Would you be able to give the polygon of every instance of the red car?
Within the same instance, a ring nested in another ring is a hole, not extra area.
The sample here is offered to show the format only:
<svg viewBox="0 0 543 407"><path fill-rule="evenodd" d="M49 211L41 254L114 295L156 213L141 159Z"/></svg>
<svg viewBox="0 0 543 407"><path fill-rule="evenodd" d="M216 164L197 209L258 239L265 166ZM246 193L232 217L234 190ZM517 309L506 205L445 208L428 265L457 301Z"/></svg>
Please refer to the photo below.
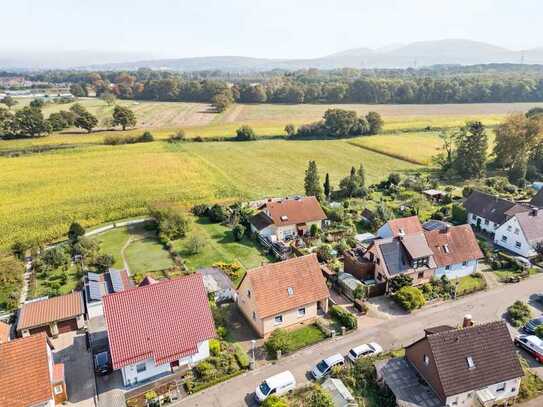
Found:
<svg viewBox="0 0 543 407"><path fill-rule="evenodd" d="M522 348L532 355L538 362L543 363L543 340L538 337L534 335L520 335L514 339L515 345Z"/></svg>

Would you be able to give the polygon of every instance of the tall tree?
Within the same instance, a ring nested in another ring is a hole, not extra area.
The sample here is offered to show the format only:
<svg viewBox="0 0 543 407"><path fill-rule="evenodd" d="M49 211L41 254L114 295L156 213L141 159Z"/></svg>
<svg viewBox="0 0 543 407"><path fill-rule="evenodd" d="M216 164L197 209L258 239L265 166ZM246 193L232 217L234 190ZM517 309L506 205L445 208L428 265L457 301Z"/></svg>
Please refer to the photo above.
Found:
<svg viewBox="0 0 543 407"><path fill-rule="evenodd" d="M519 167L519 162L526 162L530 153L542 141L543 135L543 116L535 115L528 117L522 114L515 114L506 118L504 122L497 127L494 151L496 158L496 164L502 168L510 168L515 165Z"/></svg>
<svg viewBox="0 0 543 407"><path fill-rule="evenodd" d="M373 135L377 134L381 131L384 124L384 123L379 113L375 112L371 111L373 112L369 112L366 116L366 120L369 126L369 134Z"/></svg>
<svg viewBox="0 0 543 407"><path fill-rule="evenodd" d="M331 186L330 182L329 173L326 173L325 180L324 184L323 185L325 198L329 200L330 199L331 191Z"/></svg>
<svg viewBox="0 0 543 407"><path fill-rule="evenodd" d="M488 147L488 138L485 127L481 122L473 121L468 123L460 129L456 136L456 151L455 168L459 175L465 179L481 177L484 173Z"/></svg>
<svg viewBox="0 0 543 407"><path fill-rule="evenodd" d="M112 124L115 126L120 125L124 131L128 127L134 127L137 121L135 115L133 111L127 107L117 105L114 109L112 116Z"/></svg>
<svg viewBox="0 0 543 407"><path fill-rule="evenodd" d="M21 136L28 137L33 137L40 136L44 133L49 133L51 130L49 123L45 119L40 109L32 108L27 106L15 113L15 121L14 125Z"/></svg>
<svg viewBox="0 0 543 407"><path fill-rule="evenodd" d="M309 161L307 169L305 173L304 185L305 189L305 194L308 196L315 196L319 201L323 201L323 190L321 184L320 177L318 173L318 169L315 161Z"/></svg>

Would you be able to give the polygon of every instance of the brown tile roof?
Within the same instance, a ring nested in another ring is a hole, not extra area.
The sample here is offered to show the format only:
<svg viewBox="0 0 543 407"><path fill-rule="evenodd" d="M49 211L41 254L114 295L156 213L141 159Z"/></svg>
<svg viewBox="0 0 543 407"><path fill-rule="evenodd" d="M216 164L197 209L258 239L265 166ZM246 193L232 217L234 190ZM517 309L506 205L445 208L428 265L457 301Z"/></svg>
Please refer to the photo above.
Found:
<svg viewBox="0 0 543 407"><path fill-rule="evenodd" d="M543 210L539 209L540 210L534 209L527 212L520 213L514 214L518 221L525 237L530 244L534 244L538 242L543 240Z"/></svg>
<svg viewBox="0 0 543 407"><path fill-rule="evenodd" d="M249 279L254 295L256 306L256 312L259 318L264 318L314 302L325 299L329 297L329 291L319 265L316 254L308 255L262 266L248 271L244 278ZM292 294L288 294L290 287Z"/></svg>
<svg viewBox="0 0 543 407"><path fill-rule="evenodd" d="M0 406L25 407L37 405L53 398L51 383L51 373L49 369L49 361L47 349L48 344L44 333L10 341L0 345Z"/></svg>
<svg viewBox="0 0 543 407"><path fill-rule="evenodd" d="M4 343L9 341L10 337L10 325L0 321L0 343Z"/></svg>
<svg viewBox="0 0 543 407"><path fill-rule="evenodd" d="M426 239L434 255L434 258L438 267L461 263L465 261L480 259L483 255L477 241L472 229L469 225L459 225L441 229L435 229L431 231L425 231ZM447 250L443 247L447 246Z"/></svg>
<svg viewBox="0 0 543 407"><path fill-rule="evenodd" d="M70 294L54 297L49 299L30 302L23 305L19 315L17 330L19 331L23 329L41 326L55 321L59 321L73 318L84 313L84 309L83 305L81 292L77 291Z"/></svg>
<svg viewBox="0 0 543 407"><path fill-rule="evenodd" d="M415 259L432 256L433 253L429 246L425 237L424 233L413 233L409 234L402 238L402 243L412 259Z"/></svg>
<svg viewBox="0 0 543 407"><path fill-rule="evenodd" d="M407 217L394 219L387 222L389 225L394 236L398 236L401 229L406 235L422 232L423 230L420 220L417 216Z"/></svg>
<svg viewBox="0 0 543 407"><path fill-rule="evenodd" d="M209 305L207 293L204 287L202 275L196 273L171 280L165 280L148 285L103 296L104 315L106 322L111 356L114 370L152 357L156 364L168 363L196 353L198 344L216 336L213 318Z"/></svg>
<svg viewBox="0 0 543 407"><path fill-rule="evenodd" d="M465 392L480 389L490 385L521 377L524 375L508 329L504 321L497 321L461 329L451 330L429 335L422 339L428 341L437 368L439 381L446 396L451 396ZM472 359L475 366L469 369L467 360L468 356Z"/></svg>
<svg viewBox="0 0 543 407"><path fill-rule="evenodd" d="M311 196L310 197L292 198L286 199L279 201L266 202L265 206L274 224L278 226L282 226L295 224L299 224L313 221L317 221L326 219L326 216L319 203L315 197Z"/></svg>

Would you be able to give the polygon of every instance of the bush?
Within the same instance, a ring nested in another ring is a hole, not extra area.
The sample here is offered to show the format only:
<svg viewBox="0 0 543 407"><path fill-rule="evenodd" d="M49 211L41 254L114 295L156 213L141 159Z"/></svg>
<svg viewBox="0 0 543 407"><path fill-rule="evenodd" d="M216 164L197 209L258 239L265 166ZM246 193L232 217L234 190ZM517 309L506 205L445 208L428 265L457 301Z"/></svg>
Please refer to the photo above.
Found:
<svg viewBox="0 0 543 407"><path fill-rule="evenodd" d="M77 240L77 239L85 234L85 230L79 223L75 222L74 222L70 225L68 233L68 238L73 241Z"/></svg>
<svg viewBox="0 0 543 407"><path fill-rule="evenodd" d="M238 141L243 141L256 140L256 135L254 131L251 127L245 125L243 126L242 126L236 130L236 135L235 139Z"/></svg>
<svg viewBox="0 0 543 407"><path fill-rule="evenodd" d="M138 138L138 142L150 142L154 141L154 137L151 132L147 131L146 131Z"/></svg>
<svg viewBox="0 0 543 407"><path fill-rule="evenodd" d="M411 276L404 274L400 274L389 280L391 281L390 282L390 289L394 292L395 292L406 286L412 286L413 284L413 279Z"/></svg>
<svg viewBox="0 0 543 407"><path fill-rule="evenodd" d="M213 364L206 360L199 363L194 367L194 371L195 371L198 377L205 381L215 379L218 375L219 372L217 370Z"/></svg>
<svg viewBox="0 0 543 407"><path fill-rule="evenodd" d="M237 241L241 241L243 238L246 230L244 226L240 224L237 224L232 230L234 238Z"/></svg>
<svg viewBox="0 0 543 407"><path fill-rule="evenodd" d="M273 331L268 340L264 344L267 351L269 355L273 357L277 357L277 351L281 351L283 355L288 352L292 347L292 340L287 331L280 328Z"/></svg>
<svg viewBox="0 0 543 407"><path fill-rule="evenodd" d="M394 300L407 311L411 312L411 311L422 307L426 302L423 294L418 288L410 286L404 286L396 292L393 296Z"/></svg>
<svg viewBox="0 0 543 407"><path fill-rule="evenodd" d="M180 129L175 133L169 136L168 138L168 142L173 143L184 141L186 137L184 130Z"/></svg>
<svg viewBox="0 0 543 407"><path fill-rule="evenodd" d="M261 405L261 407L288 407L288 405L286 401L280 397L276 395L272 395L266 399Z"/></svg>
<svg viewBox="0 0 543 407"><path fill-rule="evenodd" d="M159 232L161 239L176 240L185 237L190 228L190 221L184 213L172 207L151 206L149 209L150 216L157 222Z"/></svg>
<svg viewBox="0 0 543 407"><path fill-rule="evenodd" d="M517 300L507 309L511 324L516 327L519 327L527 323L532 317L532 313L528 305L521 301Z"/></svg>
<svg viewBox="0 0 543 407"><path fill-rule="evenodd" d="M317 248L317 256L319 261L322 262L327 262L333 259L332 247L328 244L323 244Z"/></svg>
<svg viewBox="0 0 543 407"><path fill-rule="evenodd" d="M199 235L192 235L188 240L185 247L188 254L193 255L200 254L207 244L207 240L203 237Z"/></svg>
<svg viewBox="0 0 543 407"><path fill-rule="evenodd" d="M535 331L535 335L539 337L539 338L543 338L543 325L540 325L536 327Z"/></svg>
<svg viewBox="0 0 543 407"><path fill-rule="evenodd" d="M220 354L221 350L221 344L219 340L215 339L211 339L209 342L209 346L210 354L213 356L217 356Z"/></svg>
<svg viewBox="0 0 543 407"><path fill-rule="evenodd" d="M467 219L467 212L462 206L455 204L453 205L452 206L452 220L456 223L461 224L466 223Z"/></svg>
<svg viewBox="0 0 543 407"><path fill-rule="evenodd" d="M311 390L305 395L304 400L304 406L311 407L334 407L334 403L330 394L330 393L325 390L319 385L315 384Z"/></svg>
<svg viewBox="0 0 543 407"><path fill-rule="evenodd" d="M211 221L215 223L219 223L225 221L227 217L226 210L221 205L217 204L215 204L207 211L207 215Z"/></svg>
<svg viewBox="0 0 543 407"><path fill-rule="evenodd" d="M330 310L331 315L336 319L346 328L350 330L353 329L357 329L358 321L355 315L337 305L333 305Z"/></svg>
<svg viewBox="0 0 543 407"><path fill-rule="evenodd" d="M250 364L250 358L246 351L238 344L236 342L234 345L233 343L235 357L239 365L242 369L246 369L249 368Z"/></svg>
<svg viewBox="0 0 543 407"><path fill-rule="evenodd" d="M209 210L209 206L205 204L198 204L200 205L195 205L191 210L191 211L195 216L202 217L207 216L208 210Z"/></svg>

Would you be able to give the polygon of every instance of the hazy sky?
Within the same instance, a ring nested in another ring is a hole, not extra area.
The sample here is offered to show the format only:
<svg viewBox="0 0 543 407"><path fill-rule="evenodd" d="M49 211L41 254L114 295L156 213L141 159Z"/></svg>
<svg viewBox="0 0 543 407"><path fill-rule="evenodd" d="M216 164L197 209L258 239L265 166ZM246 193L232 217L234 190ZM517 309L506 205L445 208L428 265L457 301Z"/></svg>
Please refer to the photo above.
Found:
<svg viewBox="0 0 543 407"><path fill-rule="evenodd" d="M463 38L483 41L515 49L522 49L543 46L541 19L543 15L543 0L256 0L78 0L15 0L2 2L2 22L0 26L0 49L25 52L79 50L139 52L157 57L176 57L222 55L239 55L260 57L311 58L350 48L365 47L375 48L398 43L449 38Z"/></svg>

